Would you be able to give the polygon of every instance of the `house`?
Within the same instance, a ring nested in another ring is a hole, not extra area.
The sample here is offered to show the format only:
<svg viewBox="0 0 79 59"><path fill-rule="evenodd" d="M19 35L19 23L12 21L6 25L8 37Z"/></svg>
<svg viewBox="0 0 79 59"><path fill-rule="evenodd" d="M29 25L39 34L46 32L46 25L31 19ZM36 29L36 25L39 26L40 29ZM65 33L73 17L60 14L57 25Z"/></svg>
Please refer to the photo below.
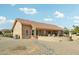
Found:
<svg viewBox="0 0 79 59"><path fill-rule="evenodd" d="M63 31L63 29L55 25L43 23L33 21L25 19L17 18L14 23L12 30L13 30L13 37L16 38L25 39L34 38L38 38L38 36L49 36L56 35L54 36L60 35Z"/></svg>

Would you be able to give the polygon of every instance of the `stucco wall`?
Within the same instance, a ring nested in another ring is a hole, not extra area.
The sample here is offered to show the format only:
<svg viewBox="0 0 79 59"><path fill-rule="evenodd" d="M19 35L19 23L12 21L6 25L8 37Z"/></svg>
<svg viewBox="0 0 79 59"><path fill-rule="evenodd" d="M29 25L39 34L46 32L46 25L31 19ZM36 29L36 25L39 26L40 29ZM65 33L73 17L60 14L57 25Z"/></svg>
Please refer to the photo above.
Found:
<svg viewBox="0 0 79 59"><path fill-rule="evenodd" d="M14 36L19 35L21 40L22 36L22 26L20 22L16 22L16 24L13 30L13 37L16 37Z"/></svg>
<svg viewBox="0 0 79 59"><path fill-rule="evenodd" d="M22 31L23 39L26 39L31 38L32 31L32 27L27 25L22 25ZM28 36L26 32L26 31L28 31Z"/></svg>

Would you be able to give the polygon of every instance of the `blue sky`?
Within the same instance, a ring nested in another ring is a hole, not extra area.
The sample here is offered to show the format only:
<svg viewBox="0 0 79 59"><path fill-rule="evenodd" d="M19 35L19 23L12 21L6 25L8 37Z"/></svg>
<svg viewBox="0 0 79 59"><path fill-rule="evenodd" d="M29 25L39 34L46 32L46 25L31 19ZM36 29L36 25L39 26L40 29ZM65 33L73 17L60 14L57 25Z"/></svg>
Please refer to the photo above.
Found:
<svg viewBox="0 0 79 59"><path fill-rule="evenodd" d="M71 27L74 25L78 26L79 24L79 5L75 4L76 5L69 4L71 5L65 4L1 4L0 7L0 29L5 29L3 28L11 29L13 25L13 23L16 18L20 18L27 19L40 22L52 24L55 24L61 27L73 28Z"/></svg>

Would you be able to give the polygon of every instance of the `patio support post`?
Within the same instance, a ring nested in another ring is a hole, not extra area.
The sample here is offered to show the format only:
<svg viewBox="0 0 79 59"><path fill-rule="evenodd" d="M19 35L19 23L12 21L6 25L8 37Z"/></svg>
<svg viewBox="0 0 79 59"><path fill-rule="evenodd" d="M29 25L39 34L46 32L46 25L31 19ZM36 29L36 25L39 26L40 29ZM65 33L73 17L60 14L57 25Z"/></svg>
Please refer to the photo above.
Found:
<svg viewBox="0 0 79 59"><path fill-rule="evenodd" d="M36 36L36 27L34 30L34 36Z"/></svg>
<svg viewBox="0 0 79 59"><path fill-rule="evenodd" d="M43 33L44 37L46 34L46 30L44 30L44 35Z"/></svg>
<svg viewBox="0 0 79 59"><path fill-rule="evenodd" d="M59 30L57 36L61 35L60 34L60 31Z"/></svg>

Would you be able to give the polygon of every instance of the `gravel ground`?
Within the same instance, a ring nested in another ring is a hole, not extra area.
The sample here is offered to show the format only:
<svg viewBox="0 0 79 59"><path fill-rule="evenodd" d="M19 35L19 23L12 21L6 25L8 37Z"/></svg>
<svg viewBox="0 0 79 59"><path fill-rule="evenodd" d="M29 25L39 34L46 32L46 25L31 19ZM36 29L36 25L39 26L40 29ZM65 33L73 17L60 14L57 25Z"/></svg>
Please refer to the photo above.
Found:
<svg viewBox="0 0 79 59"><path fill-rule="evenodd" d="M19 39L16 39L4 37L0 37L1 41L0 39L0 55L78 55L79 53L79 40L71 41L56 41L58 42L54 41L47 41L37 40L33 40L25 39L20 41ZM23 50L18 49L16 50L13 50L21 44L23 45L27 48Z"/></svg>

